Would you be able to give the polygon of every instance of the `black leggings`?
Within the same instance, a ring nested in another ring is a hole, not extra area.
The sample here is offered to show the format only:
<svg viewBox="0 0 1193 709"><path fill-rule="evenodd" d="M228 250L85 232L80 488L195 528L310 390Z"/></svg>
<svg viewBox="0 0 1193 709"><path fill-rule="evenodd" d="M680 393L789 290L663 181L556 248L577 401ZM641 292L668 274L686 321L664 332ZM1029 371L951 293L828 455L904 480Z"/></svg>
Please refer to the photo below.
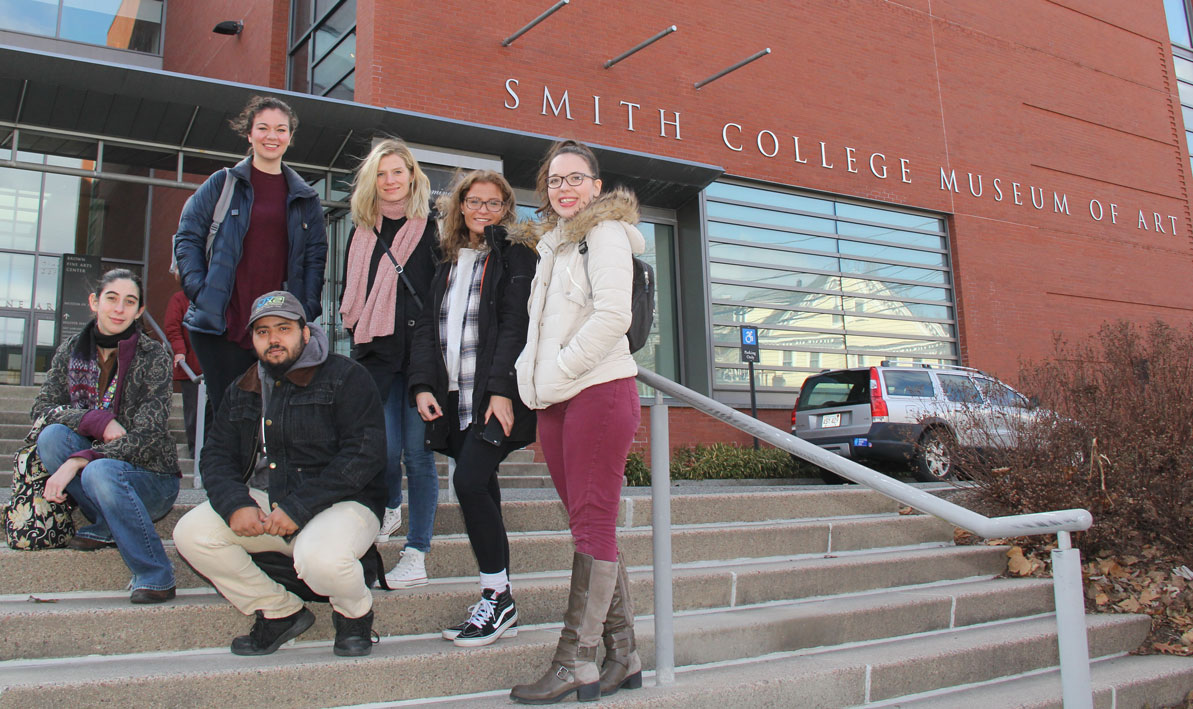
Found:
<svg viewBox="0 0 1193 709"><path fill-rule="evenodd" d="M190 331L190 337L193 349L199 359L207 389L207 395L214 413L218 411L227 387L257 361L257 356L254 350L247 350L228 340L225 335L213 335Z"/></svg>
<svg viewBox="0 0 1193 709"><path fill-rule="evenodd" d="M450 454L455 460L454 486L469 539L481 573L496 573L509 569L510 560L508 539L501 511L501 496L497 474L498 466L511 450L505 445L495 446L481 439L479 434L483 427L473 424L465 430L459 430L457 422L449 428L452 432L448 442ZM452 392L443 408L443 414L450 421L458 420L457 393Z"/></svg>

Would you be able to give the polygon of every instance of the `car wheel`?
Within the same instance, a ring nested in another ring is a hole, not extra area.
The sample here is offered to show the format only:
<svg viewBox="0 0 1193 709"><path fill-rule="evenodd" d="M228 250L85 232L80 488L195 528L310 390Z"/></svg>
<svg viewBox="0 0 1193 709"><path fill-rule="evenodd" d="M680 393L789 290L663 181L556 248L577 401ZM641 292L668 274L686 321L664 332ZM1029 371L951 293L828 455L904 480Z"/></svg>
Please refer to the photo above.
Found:
<svg viewBox="0 0 1193 709"><path fill-rule="evenodd" d="M920 482L940 482L955 479L955 472L951 454L951 450L954 444L953 438L946 430L939 428L930 428L923 434L918 443L913 476Z"/></svg>

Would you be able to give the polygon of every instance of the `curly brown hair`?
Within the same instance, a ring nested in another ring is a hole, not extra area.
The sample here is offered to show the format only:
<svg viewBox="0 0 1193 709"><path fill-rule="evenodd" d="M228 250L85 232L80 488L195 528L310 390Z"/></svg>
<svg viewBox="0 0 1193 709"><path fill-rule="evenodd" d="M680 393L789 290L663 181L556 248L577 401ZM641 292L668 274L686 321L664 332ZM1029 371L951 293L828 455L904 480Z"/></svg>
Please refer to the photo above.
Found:
<svg viewBox="0 0 1193 709"><path fill-rule="evenodd" d="M253 96L238 115L229 121L231 127L239 136L248 137L251 132L254 119L262 111L272 109L278 110L286 114L288 118L290 133L293 134L297 129L299 121L296 113L287 103L275 97L269 96Z"/></svg>
<svg viewBox="0 0 1193 709"><path fill-rule="evenodd" d="M516 220L516 201L512 187L502 174L489 170L476 170L464 174L457 179L451 190L440 197L437 203L437 207L442 219L442 227L440 231L440 247L444 260L453 263L457 260L459 249L468 245L472 239L462 214L462 204L471 188L478 183L486 183L494 185L501 193L505 205L498 219L498 224L507 226Z"/></svg>

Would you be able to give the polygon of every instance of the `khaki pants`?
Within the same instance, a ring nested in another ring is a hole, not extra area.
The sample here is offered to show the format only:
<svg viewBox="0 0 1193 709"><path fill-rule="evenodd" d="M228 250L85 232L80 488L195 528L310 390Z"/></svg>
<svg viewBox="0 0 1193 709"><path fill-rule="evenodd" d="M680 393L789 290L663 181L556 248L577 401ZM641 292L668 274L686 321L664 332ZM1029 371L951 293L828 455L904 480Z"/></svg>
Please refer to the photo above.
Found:
<svg viewBox="0 0 1193 709"><path fill-rule="evenodd" d="M372 606L372 592L366 587L359 559L372 546L381 522L361 503L346 501L335 504L316 515L288 542L281 537L265 534L254 537L237 536L207 502L191 510L176 525L174 539L177 549L194 568L210 580L221 594L246 615L261 610L267 618L281 618L299 611L303 606L302 600L271 579L254 564L248 554L269 551L283 553L293 558L298 575L315 592L329 597L332 608L348 618L357 618L369 612ZM250 489L251 496L263 510L268 510L268 495L261 490Z"/></svg>

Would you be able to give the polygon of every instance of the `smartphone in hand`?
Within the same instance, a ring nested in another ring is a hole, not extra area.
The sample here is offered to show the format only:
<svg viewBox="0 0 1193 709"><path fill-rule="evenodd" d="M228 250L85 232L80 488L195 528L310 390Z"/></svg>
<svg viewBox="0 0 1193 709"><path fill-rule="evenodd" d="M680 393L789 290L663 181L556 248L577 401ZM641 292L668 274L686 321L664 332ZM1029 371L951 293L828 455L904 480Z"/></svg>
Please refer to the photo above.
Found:
<svg viewBox="0 0 1193 709"><path fill-rule="evenodd" d="M499 446L504 443L506 436L500 421L496 415L492 415L482 431L481 436L482 440L494 446Z"/></svg>

